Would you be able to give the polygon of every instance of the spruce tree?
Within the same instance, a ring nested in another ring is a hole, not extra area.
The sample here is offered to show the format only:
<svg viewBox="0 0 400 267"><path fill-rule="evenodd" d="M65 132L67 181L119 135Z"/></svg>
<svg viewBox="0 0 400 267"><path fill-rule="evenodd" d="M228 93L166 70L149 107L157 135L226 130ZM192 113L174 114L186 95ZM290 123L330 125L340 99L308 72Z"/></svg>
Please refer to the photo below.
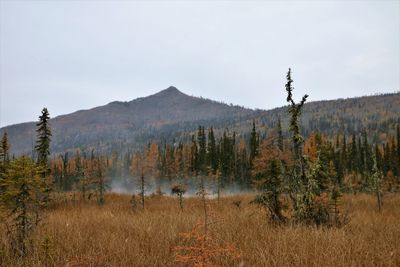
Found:
<svg viewBox="0 0 400 267"><path fill-rule="evenodd" d="M292 133L292 139L294 152L296 159L301 159L301 147L304 140L303 139L300 133L299 120L301 114L301 110L309 95L304 95L300 103L296 104L292 97L293 86L292 85L293 81L291 77L291 70L290 67L287 76L287 82L285 86L288 95L287 98L287 102L291 105L289 106L290 122L290 130Z"/></svg>
<svg viewBox="0 0 400 267"><path fill-rule="evenodd" d="M269 212L270 216L272 222L277 223L282 223L286 221L286 217L282 214L283 206L284 206L280 199L280 196L283 192L283 183L281 175L281 171L279 165L279 161L273 158L268 162L268 166L265 174L261 174L266 178L261 179L257 184L257 188L262 191L261 194L256 197L255 202L259 204L265 208Z"/></svg>
<svg viewBox="0 0 400 267"><path fill-rule="evenodd" d="M194 135L193 134L191 139L190 154L190 165L191 175L197 175L198 169L198 152L197 143Z"/></svg>
<svg viewBox="0 0 400 267"><path fill-rule="evenodd" d="M361 138L362 137L358 136L357 147L358 145L358 156L357 154L358 162L358 173L363 174L365 174L365 166L364 147L362 145ZM364 175L364 177L368 177L366 176Z"/></svg>
<svg viewBox="0 0 400 267"><path fill-rule="evenodd" d="M281 121L282 120L278 119L278 127L277 125L278 129L277 128L278 132L278 147L282 152L284 149L284 139L282 130Z"/></svg>
<svg viewBox="0 0 400 267"><path fill-rule="evenodd" d="M222 138L220 140L220 157L219 161L220 163L221 177L221 183L222 185L224 180L225 181L229 174L229 166L230 162L229 157L229 138L227 135L226 131L224 131L223 134Z"/></svg>
<svg viewBox="0 0 400 267"><path fill-rule="evenodd" d="M350 166L350 169L352 171L356 171L358 168L358 152L356 140L356 135L353 131L352 140L350 154L350 160L349 160L351 168Z"/></svg>
<svg viewBox="0 0 400 267"><path fill-rule="evenodd" d="M207 151L208 159L208 163L212 170L213 174L215 174L217 170L218 166L217 156L216 143L214 134L213 129L213 127L211 127L208 134L208 142Z"/></svg>
<svg viewBox="0 0 400 267"><path fill-rule="evenodd" d="M198 150L197 158L198 170L201 175L205 175L206 173L206 138L204 130L204 127L200 126L199 126L198 130L197 141L199 147Z"/></svg>
<svg viewBox="0 0 400 267"><path fill-rule="evenodd" d="M321 189L319 185L318 181L320 177L326 175L324 172L324 167L320 157L320 153L318 153L317 156L313 162L308 162L307 167L305 178L306 178L306 182L297 197L294 214L295 221L300 223L321 225L322 224L327 224L329 221L329 209L327 205L322 201L318 201L317 198L320 197Z"/></svg>
<svg viewBox="0 0 400 267"><path fill-rule="evenodd" d="M285 86L287 94L287 99L286 99L289 104L288 112L290 116L290 124L289 129L292 134L292 138L293 150L296 162L291 175L290 184L290 195L294 200L296 192L301 188L301 183L305 182L305 162L302 156L302 147L304 140L300 132L299 119L301 114L301 110L309 95L304 95L301 101L297 105L293 99L293 95L292 91L294 89L292 85L293 81L291 77L291 71L290 67L286 77L287 78L287 82Z"/></svg>
<svg viewBox="0 0 400 267"><path fill-rule="evenodd" d="M254 159L258 154L258 149L259 145L258 138L256 130L255 122L253 119L252 129L250 137L250 157L249 159L251 168L253 163L252 163Z"/></svg>
<svg viewBox="0 0 400 267"><path fill-rule="evenodd" d="M237 163L238 165L237 158L236 140L236 132L234 131L232 135L230 150L230 154L231 162L230 168L231 178L235 178L235 173L237 169ZM234 181L231 179L230 182L231 183Z"/></svg>
<svg viewBox="0 0 400 267"><path fill-rule="evenodd" d="M235 169L235 139L236 134L235 131L231 137L229 133L230 132L224 131L222 138L220 140L220 152L219 156L220 168L223 182L229 181L233 181L231 179L234 173Z"/></svg>
<svg viewBox="0 0 400 267"><path fill-rule="evenodd" d="M296 222L308 224L325 224L329 222L329 208L327 203L325 203L321 197L321 191L324 189L326 173L326 165L322 160L323 157L327 162L326 150L330 150L330 148L322 145L322 138L316 135L317 151L316 158L312 161L302 154L303 138L300 132L300 125L299 121L302 108L307 99L308 95L304 95L301 101L297 104L294 102L292 93L293 89L290 68L287 74L287 82L285 86L287 93L287 102L289 102L290 128L292 135L293 150L295 159L295 164L289 172L288 178L289 186L289 194L293 203L293 217Z"/></svg>
<svg viewBox="0 0 400 267"><path fill-rule="evenodd" d="M5 175L7 168L9 164L9 147L7 135L7 131L3 134L3 138L1 139L0 148L0 179L2 179ZM2 192L2 188L0 186L0 192Z"/></svg>
<svg viewBox="0 0 400 267"><path fill-rule="evenodd" d="M250 178L251 176L249 164L246 147L245 142L243 139L241 139L237 150L236 151L237 156L236 157L237 164L236 165L236 178L239 182L239 183L243 185L247 188L250 188L251 180Z"/></svg>
<svg viewBox="0 0 400 267"><path fill-rule="evenodd" d="M343 168L345 171L344 175L347 175L347 170L350 170L348 158L347 143L346 136L344 133L343 138L343 143L341 151L341 163L343 164Z"/></svg>
<svg viewBox="0 0 400 267"><path fill-rule="evenodd" d="M386 142L387 143L382 145L383 149L383 174L386 175L390 169L390 153L389 144L390 143Z"/></svg>
<svg viewBox="0 0 400 267"><path fill-rule="evenodd" d="M397 176L399 175L398 170L399 172L399 165L396 163L398 163L397 154L397 150L395 141L395 137L393 136L390 141L390 151L389 155L390 159L390 169L396 177Z"/></svg>
<svg viewBox="0 0 400 267"><path fill-rule="evenodd" d="M365 129L363 132L363 145L364 155L364 159L365 165L364 163L365 171L368 174L366 175L370 174L373 168L373 160L371 152L371 148L369 144L368 143L367 133Z"/></svg>
<svg viewBox="0 0 400 267"><path fill-rule="evenodd" d="M48 164L48 157L50 154L50 144L52 135L51 130L49 123L49 118L50 120L49 113L47 108L43 108L41 116L39 116L39 122L36 124L37 128L36 133L37 131L37 139L35 148L37 155L37 163L40 167L42 171L41 176L45 183L44 188L42 188L42 192L44 193L43 197L43 201L47 207L50 196L50 192L52 187L50 181L47 181L50 172Z"/></svg>
<svg viewBox="0 0 400 267"><path fill-rule="evenodd" d="M0 164L1 164L5 165L9 160L9 145L7 132L4 132L3 136L1 140L0 151Z"/></svg>
<svg viewBox="0 0 400 267"><path fill-rule="evenodd" d="M378 145L375 145L375 149L374 156L376 160L377 164L377 168L380 170L384 169L383 168L383 158L380 150Z"/></svg>
<svg viewBox="0 0 400 267"><path fill-rule="evenodd" d="M300 103L296 104L293 98L292 90L294 89L292 85L293 81L291 77L291 71L290 67L286 77L287 78L287 82L285 86L287 94L287 99L286 99L289 104L288 112L290 116L290 125L289 129L292 134L292 138L293 150L296 163L289 174L289 180L288 178L289 188L289 195L293 202L293 206L295 210L299 209L299 203L298 196L302 189L305 178L305 162L302 156L301 147L304 141L300 133L299 120L300 113L303 106L308 96L309 95L305 95Z"/></svg>
<svg viewBox="0 0 400 267"><path fill-rule="evenodd" d="M37 139L35 149L37 153L37 163L42 166L47 168L48 161L48 157L50 154L50 145L52 133L51 134L51 129L49 123L49 118L50 120L49 113L47 109L48 108L43 108L41 116L39 116L39 122L36 124L37 128L36 133L37 131Z"/></svg>

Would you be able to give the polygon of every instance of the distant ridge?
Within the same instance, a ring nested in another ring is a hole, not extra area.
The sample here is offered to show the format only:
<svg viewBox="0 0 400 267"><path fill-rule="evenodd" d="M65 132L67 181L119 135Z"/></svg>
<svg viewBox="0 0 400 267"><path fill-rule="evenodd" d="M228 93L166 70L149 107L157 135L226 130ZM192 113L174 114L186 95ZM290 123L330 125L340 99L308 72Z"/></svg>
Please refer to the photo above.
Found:
<svg viewBox="0 0 400 267"><path fill-rule="evenodd" d="M80 149L88 151L92 149L107 152L114 150L132 150L139 149L150 141L189 139L184 133L195 131L198 125L213 126L217 134L226 128L236 131L239 136L246 137L251 127L252 120L256 120L260 134L266 134L275 126L278 118L285 122L287 116L285 107L268 110L255 110L229 105L211 100L187 95L173 86L149 96L138 98L127 102L115 101L105 105L86 110L80 110L73 113L59 116L49 120L54 134L51 146L52 153L56 153ZM307 135L312 131L318 130L329 135L337 133L349 133L363 128L367 129L371 137L375 136L384 130L392 131L393 125L400 122L400 93L344 99L311 102L306 104L302 116L303 134ZM35 141L35 122L29 122L4 127L0 129L0 134L7 130L11 146L11 152L17 155L24 153L30 154Z"/></svg>
<svg viewBox="0 0 400 267"><path fill-rule="evenodd" d="M104 148L113 143L126 142L136 148L136 143L141 142L147 138L148 133L153 133L160 129L169 125L182 124L196 122L228 119L253 113L252 110L220 103L213 101L186 95L173 86L170 87L150 96L138 98L128 102L115 101L105 105L86 110L80 110L70 114L58 116L50 120L53 133L52 152L61 152L69 149L84 148ZM11 145L11 151L16 154L31 153L32 145L35 140L35 122L17 124L1 128L0 132L7 131Z"/></svg>

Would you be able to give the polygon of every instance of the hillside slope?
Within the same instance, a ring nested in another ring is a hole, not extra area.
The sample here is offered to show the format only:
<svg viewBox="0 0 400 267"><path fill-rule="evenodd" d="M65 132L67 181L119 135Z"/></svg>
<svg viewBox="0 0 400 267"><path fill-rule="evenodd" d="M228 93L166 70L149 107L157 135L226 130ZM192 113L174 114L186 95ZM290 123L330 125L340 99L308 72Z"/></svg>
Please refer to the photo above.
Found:
<svg viewBox="0 0 400 267"><path fill-rule="evenodd" d="M82 110L66 115L59 116L49 121L53 131L52 145L51 150L55 152L61 152L68 149L83 148L107 148L109 144L127 142L133 145L148 139L148 136L166 126L213 120L228 120L253 113L252 110L236 106L231 106L206 99L186 95L174 87L169 87L159 93L127 102L112 102L106 105L87 110ZM8 126L1 129L0 132L8 131L12 154L31 153L35 138L35 123L31 122ZM178 127L175 131L182 131Z"/></svg>
<svg viewBox="0 0 400 267"><path fill-rule="evenodd" d="M281 119L285 128L287 120L287 107L282 107L267 111L246 109L242 107L229 105L206 99L186 95L174 87L170 87L158 93L126 102L113 102L106 105L87 110L82 110L66 115L59 116L50 120L53 131L52 152L56 153L79 148L86 150L94 149L108 152L114 150L138 149L150 141L154 141L178 139L189 139L187 134L195 131L198 125L213 126L218 134L227 128L236 131L239 136L248 136L252 121L256 121L260 134L266 134L276 126L277 120ZM307 135L313 131L320 131L328 135L341 134L349 134L366 129L370 137L377 143L388 134L394 132L395 125L400 122L400 93L389 94L337 100L310 102L305 105L302 115L303 134ZM8 126L0 129L0 133L7 131L11 146L11 152L15 154L31 153L35 140L35 122L30 122Z"/></svg>

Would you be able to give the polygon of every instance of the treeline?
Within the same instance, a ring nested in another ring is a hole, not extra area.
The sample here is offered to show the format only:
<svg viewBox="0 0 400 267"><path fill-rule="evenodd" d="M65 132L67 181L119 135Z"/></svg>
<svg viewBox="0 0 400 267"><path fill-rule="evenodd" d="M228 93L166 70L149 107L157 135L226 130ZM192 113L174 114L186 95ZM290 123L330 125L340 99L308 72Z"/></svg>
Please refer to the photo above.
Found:
<svg viewBox="0 0 400 267"><path fill-rule="evenodd" d="M249 137L238 136L235 132L223 131L222 136L216 137L212 128L206 129L200 125L197 133L192 135L191 142L149 143L144 150L132 153L120 154L115 150L110 156L99 156L95 152L87 153L78 151L73 155L66 153L51 160L50 166L55 185L60 191L80 190L84 192L90 191L95 186L90 181L96 179L92 177L94 162L100 160L104 168L104 176L108 178L108 182L115 180L128 184L133 182L132 178L140 176L138 170L142 166L146 166L143 175L150 173L156 184L166 181L174 182L178 179L201 176L218 177L222 187L233 183L245 189L250 189L254 187L255 173L260 172L261 165L254 162L268 161L267 155L284 154L288 158L293 158L294 147L286 137L280 123L267 135L262 135L258 129L254 121L251 132ZM346 192L360 192L368 189L368 178L373 173L374 159L377 163L377 168L383 173L385 189L389 191L398 191L400 187L400 131L397 125L396 135L386 137L389 141L381 144L372 142L367 136L365 131L350 136L338 135L333 139L319 133L311 133L302 146L302 150L313 162L318 151L322 161L326 167L330 181L339 185Z"/></svg>

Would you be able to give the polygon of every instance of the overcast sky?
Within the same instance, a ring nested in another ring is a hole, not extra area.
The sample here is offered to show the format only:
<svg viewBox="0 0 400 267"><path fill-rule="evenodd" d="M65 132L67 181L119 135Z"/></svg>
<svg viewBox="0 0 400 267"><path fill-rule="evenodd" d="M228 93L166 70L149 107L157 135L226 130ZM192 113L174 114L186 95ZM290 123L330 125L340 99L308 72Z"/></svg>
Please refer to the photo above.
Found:
<svg viewBox="0 0 400 267"><path fill-rule="evenodd" d="M44 106L48 108L52 117L105 104L115 100L126 101L149 95L173 85L186 94L204 97L253 108L267 109L285 105L285 76L288 68L292 67L296 98L305 93L310 94L310 100L332 99L399 91L400 84L400 1L174 1L42 1L0 1L0 126L35 120Z"/></svg>

